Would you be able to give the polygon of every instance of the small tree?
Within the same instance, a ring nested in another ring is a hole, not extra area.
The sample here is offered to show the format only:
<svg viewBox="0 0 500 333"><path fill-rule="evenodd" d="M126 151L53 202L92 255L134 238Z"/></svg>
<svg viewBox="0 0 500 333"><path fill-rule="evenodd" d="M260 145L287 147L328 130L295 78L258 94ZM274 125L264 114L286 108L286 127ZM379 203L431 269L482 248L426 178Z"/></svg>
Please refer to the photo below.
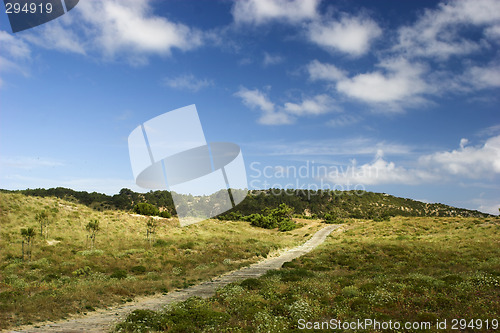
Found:
<svg viewBox="0 0 500 333"><path fill-rule="evenodd" d="M21 231L21 236L23 237L22 246L22 257L24 261L25 252L28 257L29 260L31 260L32 254L32 247L33 241L36 235L35 229L32 227L28 227L30 228L22 228ZM26 247L25 246L26 243ZM26 252L25 251L26 248Z"/></svg>
<svg viewBox="0 0 500 333"><path fill-rule="evenodd" d="M95 241L97 232L100 230L99 223L100 222L96 219L95 220L91 220L86 226L86 229L89 233L88 238L90 238L91 244L91 249L94 249L95 245Z"/></svg>
<svg viewBox="0 0 500 333"><path fill-rule="evenodd" d="M35 217L40 226L40 236L43 237L46 239L48 238L48 231L49 219L49 215L47 211L43 211L41 212L37 213ZM44 229L45 231L45 237L44 236Z"/></svg>
<svg viewBox="0 0 500 333"><path fill-rule="evenodd" d="M147 222L147 240L148 240L150 244L154 241L154 236L156 232L157 225L158 225L156 220L152 218L150 218Z"/></svg>
<svg viewBox="0 0 500 333"><path fill-rule="evenodd" d="M151 204L147 203L139 203L134 206L133 211L138 214L145 215L153 216L157 216L160 214L159 209L155 206Z"/></svg>

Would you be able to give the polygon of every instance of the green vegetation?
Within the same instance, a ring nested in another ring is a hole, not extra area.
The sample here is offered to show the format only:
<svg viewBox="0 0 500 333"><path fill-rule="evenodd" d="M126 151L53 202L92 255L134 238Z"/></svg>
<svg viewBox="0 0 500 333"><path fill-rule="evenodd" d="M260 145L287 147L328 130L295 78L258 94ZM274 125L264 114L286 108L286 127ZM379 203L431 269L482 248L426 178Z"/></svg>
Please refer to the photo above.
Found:
<svg viewBox="0 0 500 333"><path fill-rule="evenodd" d="M97 219L95 219L91 221L86 225L86 229L89 233L88 237L90 240L91 244L90 248L93 249L95 248L95 243L97 232L100 231L99 222Z"/></svg>
<svg viewBox="0 0 500 333"><path fill-rule="evenodd" d="M140 295L148 295L186 287L260 260L281 249L295 246L303 242L306 234L312 234L321 227L321 223L311 220L301 227L287 233L253 227L247 222L210 220L182 228L178 226L178 220L155 218L156 226L147 239L148 218L114 210L99 211L74 202L52 197L32 197L17 193L0 193L0 330L22 324L61 319L72 313L82 313L124 302ZM44 211L48 212L51 220L51 231L48 238L35 237L39 228L36 215ZM29 233L31 260L27 251ZM20 234L20 228L28 230Z"/></svg>
<svg viewBox="0 0 500 333"><path fill-rule="evenodd" d="M158 226L158 222L155 219L151 218L146 222L146 238L150 244L154 241L154 235L156 234L156 230Z"/></svg>
<svg viewBox="0 0 500 333"><path fill-rule="evenodd" d="M316 250L285 265L282 269L268 272L263 278L245 280L240 283L231 284L219 290L215 296L205 300L194 298L170 306L158 312L140 310L132 312L125 321L117 325L116 332L147 332L156 331L181 332L299 332L298 319L323 322L332 319L344 321L354 321L365 318L388 322L431 322L434 326L437 320L448 319L448 332L452 332L450 321L454 318L498 320L500 310L500 219L452 218L413 218L393 218L389 221L351 221L328 237L327 241ZM403 329L404 332L424 332L430 330L413 330ZM489 330L468 328L470 332ZM361 332L373 332L378 330L368 329ZM439 331L433 326L430 331Z"/></svg>
<svg viewBox="0 0 500 333"><path fill-rule="evenodd" d="M34 229L33 227L29 227L27 228L22 228L20 232L23 239L22 244L22 259L24 259L26 253L28 260L31 260L32 254L32 245L36 234Z"/></svg>
<svg viewBox="0 0 500 333"><path fill-rule="evenodd" d="M266 209L264 214L253 214L246 216L240 218L245 221L249 221L251 225L267 229L271 229L278 228L279 231L290 231L294 229L299 226L296 222L291 219L293 211L294 210L285 204L280 204L278 208L272 209ZM231 216L236 216L233 212Z"/></svg>
<svg viewBox="0 0 500 333"><path fill-rule="evenodd" d="M438 216L487 217L491 215L475 211L452 207L442 204L431 204L404 198L395 197L387 194L362 191L325 191L268 189L268 190L252 190L245 200L232 210L221 214L218 218L222 220L241 220L242 217L254 214L266 215L266 211L274 209L283 203L289 207L293 207L297 217L308 218L324 218L326 214L331 214L340 219L350 218L384 220L396 216ZM173 201L169 191L151 191L147 193L136 193L128 189L122 189L117 195L109 196L104 194L81 192L58 187L51 189L36 189L16 191L30 196L47 197L55 197L69 201L81 203L98 211L114 209L131 210L139 203L147 203L160 212L148 215L158 215L167 218L175 211ZM187 198L183 204L189 205L192 198ZM207 203L209 207L210 200L207 196ZM4 192L13 192L11 191L0 190Z"/></svg>

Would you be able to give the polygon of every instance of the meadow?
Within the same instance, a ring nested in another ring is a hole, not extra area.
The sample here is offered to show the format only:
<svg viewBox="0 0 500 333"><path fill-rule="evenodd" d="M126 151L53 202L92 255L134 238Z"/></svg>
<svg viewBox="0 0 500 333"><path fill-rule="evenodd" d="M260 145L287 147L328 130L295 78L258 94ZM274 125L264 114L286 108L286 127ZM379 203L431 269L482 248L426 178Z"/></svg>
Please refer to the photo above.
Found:
<svg viewBox="0 0 500 333"><path fill-rule="evenodd" d="M282 269L269 272L261 278L246 280L226 286L209 299L193 298L167 307L162 311L137 310L115 328L117 332L302 332L306 331L389 332L494 332L500 318L500 218L393 217L389 221L351 220L329 236L327 241L308 254L284 265ZM415 325L399 329L368 326L354 329L331 330L336 324L355 322L359 319L382 323L387 322ZM438 329L437 323L446 320L446 329ZM326 322L331 326L319 326Z"/></svg>
<svg viewBox="0 0 500 333"><path fill-rule="evenodd" d="M300 244L321 227L321 222L312 220L303 220L301 227L289 232L282 232L254 227L247 222L208 220L204 222L181 228L176 219L158 219L155 233L146 239L148 218L116 210L98 211L77 203L52 197L30 197L17 193L0 193L0 329L42 321L62 319L71 314L84 314L94 310L130 301L137 296L163 293L192 285L276 254L282 250ZM23 255L21 229L33 226L35 233L31 259ZM95 247L91 248L90 234L86 227L90 221L98 220L100 230L96 233ZM37 216L42 212L46 212L48 225L41 236Z"/></svg>

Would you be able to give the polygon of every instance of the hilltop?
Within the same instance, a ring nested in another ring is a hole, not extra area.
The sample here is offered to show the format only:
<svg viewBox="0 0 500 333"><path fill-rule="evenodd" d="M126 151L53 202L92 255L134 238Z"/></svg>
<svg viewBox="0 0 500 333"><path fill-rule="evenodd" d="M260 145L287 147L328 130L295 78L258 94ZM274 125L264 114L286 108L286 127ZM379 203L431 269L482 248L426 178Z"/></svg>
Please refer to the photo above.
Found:
<svg viewBox="0 0 500 333"><path fill-rule="evenodd" d="M427 203L406 198L402 198L383 193L378 193L363 191L326 191L269 189L265 190L251 190L246 199L235 208L224 214L220 218L236 218L275 208L282 203L294 208L295 214L299 217L312 217L323 218L327 213L340 218L358 218L371 219L383 216L429 216L452 217L456 216L467 217L487 217L491 215L477 211L454 207L438 203ZM82 204L99 211L114 209L123 210L130 210L138 203L145 202L153 205L175 216L175 209L170 191L152 191L145 193L138 193L126 188L122 189L118 194L112 196L94 192L76 191L65 188L59 187L48 189L30 189L18 191L11 191L1 190L5 192L18 192L29 196L48 197L54 197Z"/></svg>

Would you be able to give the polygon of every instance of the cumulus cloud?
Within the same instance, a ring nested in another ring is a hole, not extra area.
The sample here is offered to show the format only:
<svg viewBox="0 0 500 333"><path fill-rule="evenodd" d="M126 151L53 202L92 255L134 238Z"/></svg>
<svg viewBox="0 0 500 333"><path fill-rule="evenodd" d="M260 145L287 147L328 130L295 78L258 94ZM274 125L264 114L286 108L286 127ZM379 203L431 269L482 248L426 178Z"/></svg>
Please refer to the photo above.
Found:
<svg viewBox="0 0 500 333"><path fill-rule="evenodd" d="M403 58L398 59L389 59L377 64L382 69L349 77L342 71L333 65L321 63L315 60L308 65L309 76L311 80L322 80L334 82L337 91L344 94L349 97L354 98L369 103L384 104L391 107L387 111L398 110L400 105L407 105L422 102L421 95L431 90L422 77L426 72L426 66L415 64L411 64Z"/></svg>
<svg viewBox="0 0 500 333"><path fill-rule="evenodd" d="M257 89L251 90L243 87L239 91L235 93L235 96L240 97L245 105L251 108L257 108L265 112L270 112L268 113L274 112L275 106L268 98L264 93Z"/></svg>
<svg viewBox="0 0 500 333"><path fill-rule="evenodd" d="M487 178L500 174L500 135L489 138L483 145L478 147L470 146L465 146L469 143L467 139L460 140L460 148L452 151L439 152L419 158L419 164L430 169L452 175L456 175L474 179Z"/></svg>
<svg viewBox="0 0 500 333"><path fill-rule="evenodd" d="M495 88L500 87L500 64L492 64L485 66L472 66L466 70L463 76L463 80L465 84L471 85L473 88L478 89Z"/></svg>
<svg viewBox="0 0 500 333"><path fill-rule="evenodd" d="M233 95L242 99L243 103L247 106L253 109L259 109L262 113L258 121L259 123L267 125L277 125L290 124L294 123L297 117L311 115L311 116L324 114L338 109L333 99L327 95L322 94L311 97L304 97L299 103L287 102L282 105L284 106L278 106L269 99L265 93L257 89L251 90L243 87Z"/></svg>
<svg viewBox="0 0 500 333"><path fill-rule="evenodd" d="M384 71L376 71L355 76L338 82L337 87L338 91L347 95L366 102L385 103L406 103L415 102L421 94L425 93L428 88L426 82L422 79L422 75L426 73L426 69L423 65L411 64L403 59L398 59L381 62L379 65Z"/></svg>
<svg viewBox="0 0 500 333"><path fill-rule="evenodd" d="M403 184L414 185L435 180L437 177L425 171L419 170L413 170L398 166L393 162L386 161L383 157L383 152L379 150L373 162L364 164L358 166L355 161L347 168L340 173L329 175L329 181L339 184L361 184L366 185L389 184Z"/></svg>
<svg viewBox="0 0 500 333"><path fill-rule="evenodd" d="M440 3L436 9L426 10L416 22L412 25L401 27L398 33L398 43L394 46L394 50L402 52L408 57L431 57L444 60L452 56L470 54L488 46L488 42L498 42L497 38L500 20L500 2L493 0L459 0ZM483 41L461 33L464 27L475 27L483 30Z"/></svg>
<svg viewBox="0 0 500 333"><path fill-rule="evenodd" d="M320 1L318 0L242 0L240 1L235 1L232 10L234 21L239 24L241 23L259 25L267 23L274 20L290 23L297 23L306 20L314 19L317 15L317 7Z"/></svg>
<svg viewBox="0 0 500 333"><path fill-rule="evenodd" d="M455 150L438 152L421 156L416 162L416 166L411 168L405 167L384 159L382 150L378 151L373 161L359 166L354 162L345 172L330 176L329 181L341 184L355 183L368 185L385 184L397 184L416 185L439 181L455 181L463 179L491 179L496 176L500 175L500 136L496 136L489 139L481 147L467 146L469 140L465 139L460 140L460 148Z"/></svg>
<svg viewBox="0 0 500 333"><path fill-rule="evenodd" d="M242 99L243 103L247 106L253 109L257 109L262 112L258 122L264 125L276 125L291 124L295 120L287 114L283 112L275 111L276 108L274 103L270 101L268 97L264 93L257 89L251 90L243 87L233 95Z"/></svg>
<svg viewBox="0 0 500 333"><path fill-rule="evenodd" d="M308 36L310 41L329 51L339 51L354 56L360 56L364 54L368 51L373 40L381 35L382 31L376 22L368 18L362 17L351 17L345 16L338 20L331 20L324 22L313 22L309 27Z"/></svg>
<svg viewBox="0 0 500 333"><path fill-rule="evenodd" d="M110 60L120 56L135 64L142 64L146 62L149 55L169 55L174 48L184 51L196 48L203 44L203 34L199 31L180 23L172 22L165 18L154 15L148 1L120 0L102 1L91 0L81 2L71 13L41 26L36 32L30 32L24 36L29 41L46 48L82 54L93 53L101 53Z"/></svg>
<svg viewBox="0 0 500 333"><path fill-rule="evenodd" d="M322 63L317 60L314 60L307 65L307 70L309 74L310 79L313 80L339 81L345 79L347 75L345 71L335 66L336 65Z"/></svg>
<svg viewBox="0 0 500 333"><path fill-rule="evenodd" d="M326 113L331 111L335 109L334 102L330 96L324 94L320 94L322 95L317 95L311 98L307 98L303 100L299 103L294 103L288 102L284 104L284 110L289 113L295 115L299 116L306 115L317 115Z"/></svg>
<svg viewBox="0 0 500 333"><path fill-rule="evenodd" d="M194 75L190 74L185 74L187 75L182 75L177 77L171 78L163 78L163 85L176 89L187 90L194 92L196 92L202 89L213 85L213 81L206 79L197 79Z"/></svg>

